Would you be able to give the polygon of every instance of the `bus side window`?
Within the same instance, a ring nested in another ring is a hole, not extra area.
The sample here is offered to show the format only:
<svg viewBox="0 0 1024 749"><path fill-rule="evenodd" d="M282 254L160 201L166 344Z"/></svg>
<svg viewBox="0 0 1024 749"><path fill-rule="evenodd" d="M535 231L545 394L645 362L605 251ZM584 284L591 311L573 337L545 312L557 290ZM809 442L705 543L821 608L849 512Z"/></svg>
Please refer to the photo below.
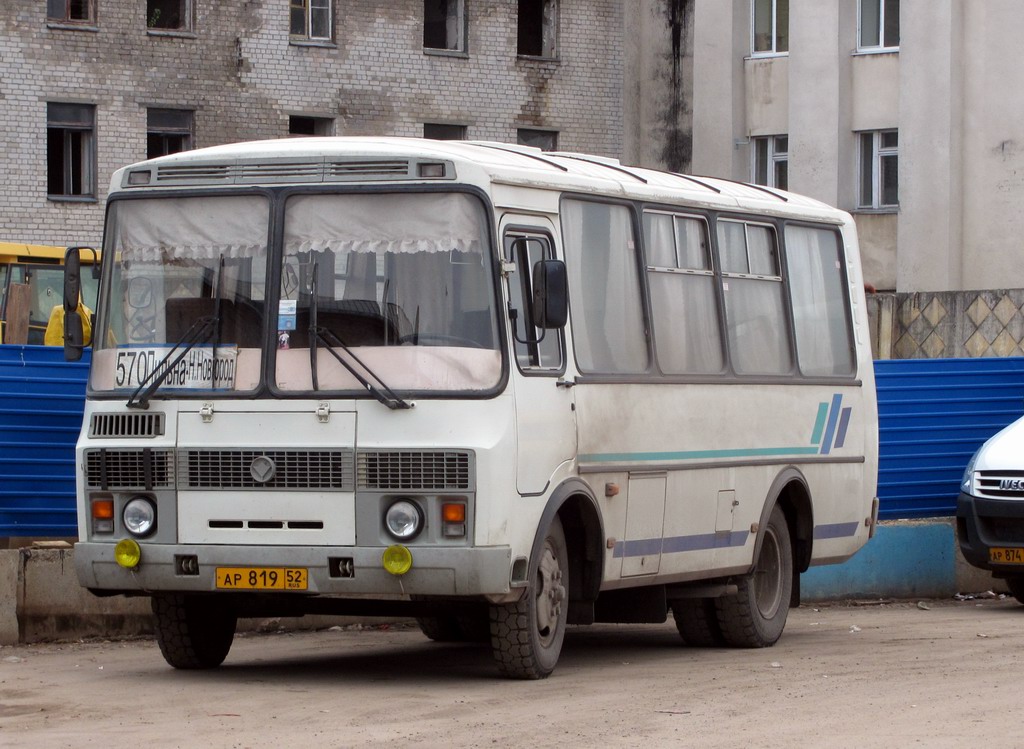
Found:
<svg viewBox="0 0 1024 749"><path fill-rule="evenodd" d="M517 363L521 369L537 369L561 371L562 365L561 333L557 330L544 330L537 328L532 316L532 305L528 302L533 298L532 279L533 266L539 261L553 258L550 238L546 236L521 233L507 233L504 240L505 253L508 260L515 264L515 271L509 278L510 307L515 311L513 342Z"/></svg>

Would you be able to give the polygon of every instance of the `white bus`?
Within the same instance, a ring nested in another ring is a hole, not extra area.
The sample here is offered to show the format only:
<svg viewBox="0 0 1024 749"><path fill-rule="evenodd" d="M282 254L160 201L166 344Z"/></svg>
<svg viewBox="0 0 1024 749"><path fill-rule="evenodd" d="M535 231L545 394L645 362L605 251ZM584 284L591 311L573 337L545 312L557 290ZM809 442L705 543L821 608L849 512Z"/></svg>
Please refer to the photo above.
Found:
<svg viewBox="0 0 1024 749"><path fill-rule="evenodd" d="M84 423L77 449L80 535L74 558L80 582L95 593L151 596L160 651L174 668L214 668L228 653L238 618L324 613L415 617L428 638L489 642L500 673L515 678L545 678L556 666L567 625L597 622L666 622L669 611L689 645L770 646L779 638L808 566L845 561L866 542L876 523L877 412L855 226L847 214L798 195L737 183L622 166L615 160L493 143L326 137L237 144L181 153L125 167L113 175L107 210L100 295ZM75 313L68 310L67 356L81 351ZM73 261L64 296L78 299Z"/></svg>

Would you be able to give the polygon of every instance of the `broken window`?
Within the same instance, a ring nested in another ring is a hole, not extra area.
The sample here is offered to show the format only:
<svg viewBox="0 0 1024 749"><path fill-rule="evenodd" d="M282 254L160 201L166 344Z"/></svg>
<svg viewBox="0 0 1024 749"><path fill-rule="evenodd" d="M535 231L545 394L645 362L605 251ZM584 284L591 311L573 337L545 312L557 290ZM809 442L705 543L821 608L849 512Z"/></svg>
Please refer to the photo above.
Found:
<svg viewBox="0 0 1024 749"><path fill-rule="evenodd" d="M187 30L191 29L190 8L191 0L147 0L147 28L157 30Z"/></svg>
<svg viewBox="0 0 1024 749"><path fill-rule="evenodd" d="M47 0L47 18L52 21L65 21L70 22L93 21L94 0Z"/></svg>
<svg viewBox="0 0 1024 749"><path fill-rule="evenodd" d="M424 48L457 51L465 51L465 0L424 0L424 11L423 44Z"/></svg>
<svg viewBox="0 0 1024 749"><path fill-rule="evenodd" d="M330 118L307 116L289 116L289 136L330 136L334 134L334 120Z"/></svg>
<svg viewBox="0 0 1024 749"><path fill-rule="evenodd" d="M48 103L47 108L47 190L49 196L58 198L95 195L94 177L95 151L95 109L94 105Z"/></svg>
<svg viewBox="0 0 1024 749"><path fill-rule="evenodd" d="M518 55L554 58L557 53L558 0L518 0Z"/></svg>
<svg viewBox="0 0 1024 749"><path fill-rule="evenodd" d="M189 110L150 108L147 113L148 122L147 129L147 158L154 158L191 149L193 134L193 112Z"/></svg>
<svg viewBox="0 0 1024 749"><path fill-rule="evenodd" d="M467 136L467 129L465 125L433 123L425 123L423 131L424 138L439 140L465 140Z"/></svg>
<svg viewBox="0 0 1024 749"><path fill-rule="evenodd" d="M552 151L557 150L557 140L558 132L555 131L521 128L517 130L517 144L535 147L545 151Z"/></svg>
<svg viewBox="0 0 1024 749"><path fill-rule="evenodd" d="M332 39L332 27L331 0L290 0L290 35L294 38L322 41L328 41Z"/></svg>

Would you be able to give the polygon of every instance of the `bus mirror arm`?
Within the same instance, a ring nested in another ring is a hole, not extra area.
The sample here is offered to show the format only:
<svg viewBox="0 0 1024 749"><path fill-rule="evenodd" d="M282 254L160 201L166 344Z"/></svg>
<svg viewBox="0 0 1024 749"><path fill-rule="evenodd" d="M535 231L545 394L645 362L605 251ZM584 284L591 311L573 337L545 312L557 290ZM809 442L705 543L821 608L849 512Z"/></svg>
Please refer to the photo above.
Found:
<svg viewBox="0 0 1024 749"><path fill-rule="evenodd" d="M76 247L66 249L65 258L63 300L64 322L64 355L66 361L77 361L81 359L84 349L84 336L83 323L79 309L79 304L81 289L80 266L80 248Z"/></svg>

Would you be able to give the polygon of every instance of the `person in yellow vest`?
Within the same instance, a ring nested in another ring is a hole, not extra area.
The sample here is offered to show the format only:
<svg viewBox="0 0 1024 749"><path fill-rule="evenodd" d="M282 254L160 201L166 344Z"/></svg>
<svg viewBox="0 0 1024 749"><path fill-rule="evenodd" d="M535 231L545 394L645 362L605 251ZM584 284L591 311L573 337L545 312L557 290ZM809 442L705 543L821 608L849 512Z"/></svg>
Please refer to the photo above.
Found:
<svg viewBox="0 0 1024 749"><path fill-rule="evenodd" d="M64 346L64 323L65 311L62 303L53 307L50 314L44 336L44 344L51 346ZM92 327L91 320L93 312L80 300L77 310L82 319L84 345L88 347L91 343Z"/></svg>

